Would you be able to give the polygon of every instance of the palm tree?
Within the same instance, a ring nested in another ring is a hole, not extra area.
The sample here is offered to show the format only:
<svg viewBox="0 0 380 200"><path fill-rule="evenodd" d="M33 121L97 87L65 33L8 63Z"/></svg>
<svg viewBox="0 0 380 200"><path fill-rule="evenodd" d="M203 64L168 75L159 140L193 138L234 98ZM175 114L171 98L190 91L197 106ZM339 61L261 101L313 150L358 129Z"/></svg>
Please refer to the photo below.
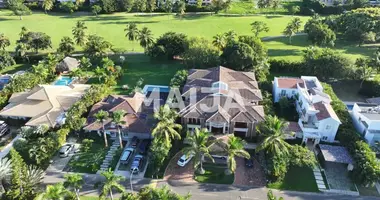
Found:
<svg viewBox="0 0 380 200"><path fill-rule="evenodd" d="M71 188L74 192L76 196L77 200L79 200L80 199L79 194L79 190L82 188L83 180L82 176L79 174L67 174L63 177L65 178L64 186L67 188Z"/></svg>
<svg viewBox="0 0 380 200"><path fill-rule="evenodd" d="M226 39L227 44L231 42L235 41L235 39L237 35L235 31L233 30L231 30L229 31L224 34Z"/></svg>
<svg viewBox="0 0 380 200"><path fill-rule="evenodd" d="M80 21L77 21L76 25L73 27L72 32L73 35L75 39L76 44L82 46L85 44L86 40L86 35L85 31L87 28L87 27L84 22Z"/></svg>
<svg viewBox="0 0 380 200"><path fill-rule="evenodd" d="M105 147L108 147L108 142L106 134L104 125L105 121L109 118L109 113L106 111L101 110L97 112L94 116L96 119L96 121L102 123L102 128L104 140L105 143Z"/></svg>
<svg viewBox="0 0 380 200"><path fill-rule="evenodd" d="M118 131L118 135L120 144L120 148L123 148L121 133L121 126L125 125L126 123L127 125L127 122L123 120L125 115L128 114L123 110L118 110L112 113L112 121L116 126Z"/></svg>
<svg viewBox="0 0 380 200"><path fill-rule="evenodd" d="M293 29L295 29L292 24L288 24L284 30L283 33L285 36L289 37L289 43L290 45L292 41L292 37L295 33L295 30Z"/></svg>
<svg viewBox="0 0 380 200"><path fill-rule="evenodd" d="M128 37L128 40L131 41L132 41L132 45L133 45L133 41L137 39L139 35L139 31L137 27L136 23L129 23L124 30L126 31L126 37ZM132 46L132 51L134 51L134 49Z"/></svg>
<svg viewBox="0 0 380 200"><path fill-rule="evenodd" d="M246 151L244 149L246 142L240 138L236 137L232 135L233 136L229 136L229 137L225 150L228 156L227 162L228 168L226 171L227 174L229 174L235 171L236 169L236 162L235 157L242 157L248 159L250 158L250 154Z"/></svg>
<svg viewBox="0 0 380 200"><path fill-rule="evenodd" d="M265 150L273 155L288 155L289 153L289 148L292 146L289 144L284 140L285 136L284 131L287 127L287 123L283 121L282 121L276 116L272 116L268 115L265 120L258 128L258 132L264 135L265 136L264 140L260 143L256 149L258 151Z"/></svg>
<svg viewBox="0 0 380 200"><path fill-rule="evenodd" d="M140 46L141 46L145 49L150 46L154 43L153 38L152 32L147 27L143 27L141 31L139 33L138 38L140 42Z"/></svg>
<svg viewBox="0 0 380 200"><path fill-rule="evenodd" d="M171 110L169 106L166 103L165 105L160 107L159 111L154 113L154 118L158 120L159 121L154 129L153 128L152 135L153 137L157 137L164 140L165 143L168 147L171 143L171 139L181 139L181 135L177 132L183 128L180 124L176 124L175 121L178 116L177 112L173 110Z"/></svg>
<svg viewBox="0 0 380 200"><path fill-rule="evenodd" d="M54 185L48 185L45 192L44 192L40 194L36 197L36 200L63 200L71 196L70 191L66 190L62 183L58 183Z"/></svg>
<svg viewBox="0 0 380 200"><path fill-rule="evenodd" d="M24 188L28 188L28 190L33 191L37 191L39 188L44 176L44 171L35 166L31 165L27 168L26 175L27 176L23 177L24 184Z"/></svg>
<svg viewBox="0 0 380 200"><path fill-rule="evenodd" d="M42 4L42 8L44 9L45 13L46 15L48 10L49 11L53 8L54 4L54 1L52 0L44 0Z"/></svg>
<svg viewBox="0 0 380 200"><path fill-rule="evenodd" d="M109 195L111 199L112 200L113 200L113 189L115 189L120 192L124 193L125 192L125 188L119 183L120 181L124 180L124 177L116 175L115 175L111 169L110 169L107 171L101 172L101 175L105 177L105 181L101 183L97 183L96 186L100 186L101 188L101 190L100 199L104 199Z"/></svg>
<svg viewBox="0 0 380 200"><path fill-rule="evenodd" d="M194 133L188 133L187 137L186 138L190 146L184 148L183 151L187 156L192 155L194 155L193 162L194 167L196 170L199 166L199 168L198 172L204 175L203 162L205 156L212 160L213 163L215 161L214 160L209 151L211 146L218 141L216 139L215 141L210 143L209 137L212 135L205 129L200 130L196 128Z"/></svg>
<svg viewBox="0 0 380 200"><path fill-rule="evenodd" d="M291 21L292 25L294 28L297 34L299 32L302 25L302 22L300 18L299 17L295 17L292 21L292 23Z"/></svg>
<svg viewBox="0 0 380 200"><path fill-rule="evenodd" d="M225 49L226 43L226 38L224 34L218 34L213 37L213 42L212 40L213 45L219 49L219 50L223 51L224 47Z"/></svg>
<svg viewBox="0 0 380 200"><path fill-rule="evenodd" d="M4 190L4 185L8 180L8 179L11 175L11 160L7 158L4 158L0 159L0 190L1 190L0 193Z"/></svg>

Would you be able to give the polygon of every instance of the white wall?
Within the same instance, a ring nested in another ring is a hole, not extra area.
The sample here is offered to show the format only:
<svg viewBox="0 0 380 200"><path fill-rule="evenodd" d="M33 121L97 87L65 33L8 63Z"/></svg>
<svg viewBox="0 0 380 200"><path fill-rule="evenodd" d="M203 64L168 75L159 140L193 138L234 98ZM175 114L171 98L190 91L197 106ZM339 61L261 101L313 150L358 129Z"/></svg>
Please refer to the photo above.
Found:
<svg viewBox="0 0 380 200"><path fill-rule="evenodd" d="M319 121L319 125L318 129L321 136L321 141L334 142L336 135L337 132L340 124L339 122L331 118L329 118ZM323 138L323 137L327 137L327 139L325 141ZM329 127L329 129L325 129L327 128L328 125Z"/></svg>
<svg viewBox="0 0 380 200"><path fill-rule="evenodd" d="M276 76L273 83L273 95L274 101L275 103L279 101L281 96L280 95L282 94L282 90L283 91L287 92L285 94L288 98L292 98L293 97L298 93L297 89L289 88L278 88L278 82Z"/></svg>

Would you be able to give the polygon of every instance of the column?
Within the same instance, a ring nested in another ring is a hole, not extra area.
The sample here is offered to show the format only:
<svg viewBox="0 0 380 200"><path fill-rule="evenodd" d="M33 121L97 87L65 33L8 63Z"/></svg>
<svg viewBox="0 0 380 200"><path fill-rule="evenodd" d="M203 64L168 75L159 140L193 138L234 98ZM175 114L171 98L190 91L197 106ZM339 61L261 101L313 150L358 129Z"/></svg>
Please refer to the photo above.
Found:
<svg viewBox="0 0 380 200"><path fill-rule="evenodd" d="M225 134L225 127L226 123L223 123L223 134Z"/></svg>

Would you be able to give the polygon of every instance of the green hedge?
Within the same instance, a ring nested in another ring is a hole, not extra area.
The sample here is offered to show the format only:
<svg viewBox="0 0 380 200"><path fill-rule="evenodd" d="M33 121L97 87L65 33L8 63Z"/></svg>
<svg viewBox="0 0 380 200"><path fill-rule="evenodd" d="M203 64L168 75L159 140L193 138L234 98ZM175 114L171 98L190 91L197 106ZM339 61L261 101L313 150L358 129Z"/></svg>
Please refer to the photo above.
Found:
<svg viewBox="0 0 380 200"><path fill-rule="evenodd" d="M353 122L344 103L336 96L331 86L328 84L323 83L324 91L329 94L332 100L332 106L342 123L339 128L337 135L337 139L345 146L346 146L352 157L354 161L354 170L352 174L354 181L362 185L372 185L376 183L380 178L380 164L376 160L376 156L367 143L364 142L363 139L355 129Z"/></svg>
<svg viewBox="0 0 380 200"><path fill-rule="evenodd" d="M362 87L359 91L359 94L366 96L373 97L379 97L380 95L380 81L372 80L370 81L364 81Z"/></svg>

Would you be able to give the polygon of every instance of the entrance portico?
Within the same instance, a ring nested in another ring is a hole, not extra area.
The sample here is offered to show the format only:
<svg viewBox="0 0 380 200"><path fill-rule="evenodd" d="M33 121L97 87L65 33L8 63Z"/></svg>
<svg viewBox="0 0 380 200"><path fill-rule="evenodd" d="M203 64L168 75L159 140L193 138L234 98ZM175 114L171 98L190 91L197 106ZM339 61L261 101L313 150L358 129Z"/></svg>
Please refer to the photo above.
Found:
<svg viewBox="0 0 380 200"><path fill-rule="evenodd" d="M313 147L314 147L318 144L319 144L321 137L319 133L317 132L304 132L303 134L302 145L303 143L308 144L308 142L312 142Z"/></svg>
<svg viewBox="0 0 380 200"><path fill-rule="evenodd" d="M219 134L224 134L229 133L229 123L225 122L208 122L207 121L206 126L209 132Z"/></svg>

